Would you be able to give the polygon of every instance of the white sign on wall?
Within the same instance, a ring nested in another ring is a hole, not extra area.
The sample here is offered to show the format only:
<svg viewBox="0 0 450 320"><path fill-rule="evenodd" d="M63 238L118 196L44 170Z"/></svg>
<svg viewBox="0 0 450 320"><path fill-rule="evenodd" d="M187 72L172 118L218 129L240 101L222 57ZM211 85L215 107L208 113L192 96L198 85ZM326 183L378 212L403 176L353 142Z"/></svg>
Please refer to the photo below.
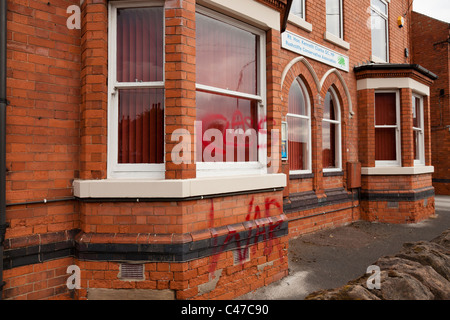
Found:
<svg viewBox="0 0 450 320"><path fill-rule="evenodd" d="M292 51L301 55L318 61L344 71L349 72L349 57L348 57L309 40L288 31L285 31L282 35L282 47L288 50Z"/></svg>

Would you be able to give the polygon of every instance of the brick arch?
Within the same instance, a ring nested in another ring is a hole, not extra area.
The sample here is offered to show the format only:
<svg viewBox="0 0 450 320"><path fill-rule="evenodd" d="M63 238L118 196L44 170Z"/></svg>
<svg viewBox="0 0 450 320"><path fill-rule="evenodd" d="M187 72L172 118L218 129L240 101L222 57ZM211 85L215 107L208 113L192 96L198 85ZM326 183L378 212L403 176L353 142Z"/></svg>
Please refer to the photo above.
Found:
<svg viewBox="0 0 450 320"><path fill-rule="evenodd" d="M331 86L333 86L340 100L341 106L342 119L346 119L345 114L349 113L350 117L354 116L353 106L349 89L344 79L341 74L337 69L333 68L326 72L322 78L320 82L319 93L321 97L325 97L326 94Z"/></svg>
<svg viewBox="0 0 450 320"><path fill-rule="evenodd" d="M292 83L297 77L301 77L307 89L310 96L310 100L313 101L313 100L319 91L320 82L318 77L314 69L305 57L296 57L288 63L284 70L282 74L281 89L282 87L282 99L286 101L289 95L289 91Z"/></svg>

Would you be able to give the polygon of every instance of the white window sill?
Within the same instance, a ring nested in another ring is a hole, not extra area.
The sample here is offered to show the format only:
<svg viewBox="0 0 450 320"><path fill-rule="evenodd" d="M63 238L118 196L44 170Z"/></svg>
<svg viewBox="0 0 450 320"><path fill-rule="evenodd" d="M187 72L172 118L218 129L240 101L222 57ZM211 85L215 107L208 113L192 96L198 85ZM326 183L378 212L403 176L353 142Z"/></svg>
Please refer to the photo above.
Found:
<svg viewBox="0 0 450 320"><path fill-rule="evenodd" d="M384 64L388 63L388 62L384 60L373 55L371 57L371 62Z"/></svg>
<svg viewBox="0 0 450 320"><path fill-rule="evenodd" d="M366 167L361 169L362 175L414 175L427 174L434 173L434 166L417 166L413 167L380 167L370 168Z"/></svg>
<svg viewBox="0 0 450 320"><path fill-rule="evenodd" d="M323 171L323 173L335 173L344 171L342 169L342 168L324 168Z"/></svg>
<svg viewBox="0 0 450 320"><path fill-rule="evenodd" d="M297 170L295 171L290 171L289 175L306 175L314 173L311 171L313 170Z"/></svg>
<svg viewBox="0 0 450 320"><path fill-rule="evenodd" d="M329 42L334 44L344 49L349 50L350 48L350 44L342 39L338 37L327 31L326 31L324 35L324 39Z"/></svg>
<svg viewBox="0 0 450 320"><path fill-rule="evenodd" d="M253 175L234 177L225 177L203 178L180 180L116 180L112 179L102 180L75 180L73 184L74 190L74 196L80 198L184 198L248 191L252 191L276 188L282 188L286 187L287 183L285 174L267 174L263 175Z"/></svg>
<svg viewBox="0 0 450 320"><path fill-rule="evenodd" d="M309 23L305 20L295 15L291 14L289 14L288 21L294 25L308 32L312 32L312 24Z"/></svg>

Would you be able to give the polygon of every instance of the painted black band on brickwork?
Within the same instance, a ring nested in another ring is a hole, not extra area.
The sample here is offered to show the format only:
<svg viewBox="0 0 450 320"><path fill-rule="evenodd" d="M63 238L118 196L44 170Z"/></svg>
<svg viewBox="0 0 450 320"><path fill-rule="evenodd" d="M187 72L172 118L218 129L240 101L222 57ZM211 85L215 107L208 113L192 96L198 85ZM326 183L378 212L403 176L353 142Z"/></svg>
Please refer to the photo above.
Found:
<svg viewBox="0 0 450 320"><path fill-rule="evenodd" d="M293 180L308 179L314 178L314 174L312 173L308 173L310 174L297 174L289 175L289 180Z"/></svg>
<svg viewBox="0 0 450 320"><path fill-rule="evenodd" d="M179 244L80 244L76 243L76 258L83 260L108 261L134 261L157 262L184 262L210 256L235 249L244 248L271 239L282 237L288 235L288 222L284 222L272 229L271 225L263 228L256 228L250 231L243 231L232 235L230 234L192 242Z"/></svg>
<svg viewBox="0 0 450 320"><path fill-rule="evenodd" d="M5 250L3 260L3 266L4 270L12 269L17 267L35 264L51 260L64 258L74 256L74 243L73 239L68 241L65 241L27 247L8 250Z"/></svg>
<svg viewBox="0 0 450 320"><path fill-rule="evenodd" d="M323 177L329 177L340 176L344 176L344 172L342 171L333 171L331 172L325 172L323 173Z"/></svg>
<svg viewBox="0 0 450 320"><path fill-rule="evenodd" d="M127 244L121 243L80 243L74 240L75 238L42 245L36 245L5 250L3 265L5 270L23 266L35 264L51 260L72 257L82 260L105 261L164 262L185 262L240 248L247 248L252 245L288 235L288 221L277 223L236 233L232 233L207 239L177 244L141 244L131 243ZM69 232L73 235L77 234L80 230L74 229Z"/></svg>
<svg viewBox="0 0 450 320"><path fill-rule="evenodd" d="M387 193L377 192L371 192L364 189L361 193L361 200L366 201L374 201L381 202L379 201L402 202L413 202L429 198L434 196L435 192L434 188L429 188L425 189L416 190L416 192L403 193L401 192L391 192Z"/></svg>
<svg viewBox="0 0 450 320"><path fill-rule="evenodd" d="M334 189L325 190L326 197L319 199L314 191L302 192L304 193L290 194L289 199L285 199L283 206L285 213L291 213L314 209L317 208L330 206L338 204L347 203L359 199L357 192L353 195L348 193L344 188L340 188Z"/></svg>
<svg viewBox="0 0 450 320"><path fill-rule="evenodd" d="M435 183L450 183L450 179L432 179L432 182Z"/></svg>

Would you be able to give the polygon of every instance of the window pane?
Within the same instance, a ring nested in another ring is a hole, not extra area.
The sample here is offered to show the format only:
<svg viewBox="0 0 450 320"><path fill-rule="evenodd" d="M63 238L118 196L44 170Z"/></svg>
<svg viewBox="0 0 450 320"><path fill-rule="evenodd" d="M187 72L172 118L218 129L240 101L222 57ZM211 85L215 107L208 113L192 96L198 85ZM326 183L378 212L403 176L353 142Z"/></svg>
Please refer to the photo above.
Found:
<svg viewBox="0 0 450 320"><path fill-rule="evenodd" d="M303 1L305 0L294 0L292 3L291 9L290 13L291 13L302 18L304 18L303 5Z"/></svg>
<svg viewBox="0 0 450 320"><path fill-rule="evenodd" d="M129 8L117 10L117 81L122 82L138 82L163 81L163 8L157 7L149 8Z"/></svg>
<svg viewBox="0 0 450 320"><path fill-rule="evenodd" d="M198 13L196 14L196 53L197 83L229 90L253 94L258 94L257 89L257 60L258 62L257 50L258 36L249 32Z"/></svg>
<svg viewBox="0 0 450 320"><path fill-rule="evenodd" d="M337 166L336 159L337 161L336 154L336 145L337 129L337 125L335 124L324 121L322 124L323 139L322 143L323 147L322 158L323 156L323 168L336 168Z"/></svg>
<svg viewBox="0 0 450 320"><path fill-rule="evenodd" d="M414 131L414 150L415 160L421 160L421 151L422 153L421 146L421 136L422 138L421 132L417 131Z"/></svg>
<svg viewBox="0 0 450 320"><path fill-rule="evenodd" d="M324 110L324 114L323 119L326 120L322 122L322 146L323 168L337 168L339 164L337 162L338 158L337 149L338 142L337 139L339 135L338 132L339 128L338 124L328 122L327 120L336 121L338 120L336 106L333 96L329 90L325 98Z"/></svg>
<svg viewBox="0 0 450 320"><path fill-rule="evenodd" d="M372 11L372 54L378 58L383 60L387 62L387 21L378 14Z"/></svg>
<svg viewBox="0 0 450 320"><path fill-rule="evenodd" d="M375 93L375 109L376 125L397 125L396 104L396 93Z"/></svg>
<svg viewBox="0 0 450 320"><path fill-rule="evenodd" d="M387 15L387 5L383 2L380 0L371 0L371 5L381 12Z"/></svg>
<svg viewBox="0 0 450 320"><path fill-rule="evenodd" d="M118 163L126 163L149 164L164 163L164 146L163 142L164 132L164 89L127 89L125 90L119 90L119 99L118 150Z"/></svg>
<svg viewBox="0 0 450 320"><path fill-rule="evenodd" d="M258 140L257 137L258 128L257 109L257 101L244 99L223 95L213 94L205 92L197 91L196 99L197 107L197 120L202 123L202 138L209 129L217 129L221 134L222 140L215 143L214 138L210 140L203 139L198 142L203 146L197 150L203 153L196 158L205 162L230 162L257 161ZM227 138L227 129L241 129L251 135L246 137L242 135L232 140ZM234 155L227 154L227 145L230 151L234 148ZM245 159L240 158L236 155L240 152L245 155ZM209 131L210 135L215 132Z"/></svg>
<svg viewBox="0 0 450 320"><path fill-rule="evenodd" d="M332 95L330 92L328 92L325 98L324 111L323 119L334 120L338 120L336 116L335 105Z"/></svg>
<svg viewBox="0 0 450 320"><path fill-rule="evenodd" d="M300 118L288 117L288 142L289 162L291 171L300 170L308 170L309 138L309 120Z"/></svg>
<svg viewBox="0 0 450 320"><path fill-rule="evenodd" d="M397 161L396 150L396 129L376 128L375 130L376 150L375 155L376 161Z"/></svg>
<svg viewBox="0 0 450 320"><path fill-rule="evenodd" d="M422 128L421 119L421 101L417 97L413 97L413 127L418 128Z"/></svg>
<svg viewBox="0 0 450 320"><path fill-rule="evenodd" d="M327 31L341 38L342 37L341 30L341 10L340 6L341 2L340 0L327 0L326 3L326 15Z"/></svg>
<svg viewBox="0 0 450 320"><path fill-rule="evenodd" d="M291 86L289 94L288 113L298 115L308 116L306 108L306 103L304 94L302 88L299 83L296 79Z"/></svg>

